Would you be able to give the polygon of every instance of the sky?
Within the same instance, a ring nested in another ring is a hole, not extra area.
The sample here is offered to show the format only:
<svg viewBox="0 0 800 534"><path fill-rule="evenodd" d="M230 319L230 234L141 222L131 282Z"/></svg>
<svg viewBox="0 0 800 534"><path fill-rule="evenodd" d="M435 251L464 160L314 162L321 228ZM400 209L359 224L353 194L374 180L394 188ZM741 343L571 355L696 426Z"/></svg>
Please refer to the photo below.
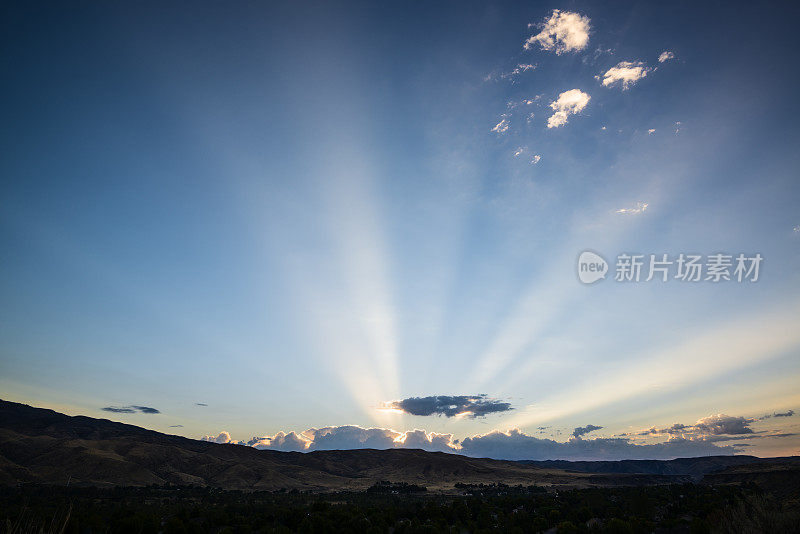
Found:
<svg viewBox="0 0 800 534"><path fill-rule="evenodd" d="M800 145L796 27L799 7L793 4L612 2L461 2L445 2L9 3L0 21L0 398L70 413L107 418L188 437L285 450L412 447L508 459L616 459L735 454L800 455L800 209ZM598 279L586 284L581 257L604 267ZM702 270L696 282L679 269L691 255ZM642 262L639 281L625 263Z"/></svg>

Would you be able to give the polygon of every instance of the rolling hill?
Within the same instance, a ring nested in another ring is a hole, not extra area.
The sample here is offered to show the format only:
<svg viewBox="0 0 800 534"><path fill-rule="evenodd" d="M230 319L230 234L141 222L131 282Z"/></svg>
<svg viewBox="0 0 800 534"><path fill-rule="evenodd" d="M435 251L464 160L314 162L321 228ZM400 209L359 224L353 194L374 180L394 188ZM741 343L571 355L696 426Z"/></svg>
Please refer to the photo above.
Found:
<svg viewBox="0 0 800 534"><path fill-rule="evenodd" d="M610 466L619 462L566 463L562 462L519 462L472 458L460 455L407 449L379 450L339 450L304 453L259 450L246 446L218 444L169 435L126 424L80 416L71 417L54 411L0 400L0 484L40 483L59 485L124 486L171 485L193 485L235 489L265 490L292 489L317 491L362 490L382 480L422 485L434 490L451 490L456 483L473 484L495 483L575 487L659 484L691 480L692 471L669 469L638 470L634 467L621 471ZM750 456L734 459L692 459L719 468L743 465L759 459ZM590 471L585 464L599 464Z"/></svg>

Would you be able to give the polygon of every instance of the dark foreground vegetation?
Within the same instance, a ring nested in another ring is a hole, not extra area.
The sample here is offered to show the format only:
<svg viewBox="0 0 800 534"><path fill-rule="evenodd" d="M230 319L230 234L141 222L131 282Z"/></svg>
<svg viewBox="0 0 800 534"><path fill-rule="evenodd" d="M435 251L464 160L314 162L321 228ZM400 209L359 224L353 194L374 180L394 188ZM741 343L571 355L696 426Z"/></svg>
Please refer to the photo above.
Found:
<svg viewBox="0 0 800 534"><path fill-rule="evenodd" d="M521 533L550 532L647 533L656 532L719 533L800 532L798 502L792 497L775 498L753 486L712 486L688 484L666 486L602 488L548 492L539 487L512 487L501 485L459 486L457 494L445 495L385 482L368 492L320 494L292 492L247 492L185 487L116 488L112 489L29 486L0 489L0 533L46 532L83 533L156 533L173 534L196 533L351 532L360 533L465 533L498 532Z"/></svg>

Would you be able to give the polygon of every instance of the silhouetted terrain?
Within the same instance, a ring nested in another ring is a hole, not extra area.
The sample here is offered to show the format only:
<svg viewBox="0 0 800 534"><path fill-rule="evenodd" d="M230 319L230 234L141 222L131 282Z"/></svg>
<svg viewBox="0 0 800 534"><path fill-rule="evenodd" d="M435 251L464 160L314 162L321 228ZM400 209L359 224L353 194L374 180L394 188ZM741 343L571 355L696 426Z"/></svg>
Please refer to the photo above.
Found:
<svg viewBox="0 0 800 534"><path fill-rule="evenodd" d="M360 450L289 453L210 443L164 434L129 425L85 417L71 417L51 411L0 400L0 533L43 532L86 533L115 532L147 533L364 532L404 534L427 532L623 532L627 533L800 532L800 461L796 458L712 457L657 461L590 462L510 462L412 450ZM688 482L702 477L702 484Z"/></svg>
<svg viewBox="0 0 800 534"><path fill-rule="evenodd" d="M229 489L267 490L293 489L317 491L365 490L380 481L420 486L432 490L456 491L456 484L496 484L555 487L584 487L683 483L713 472L719 483L736 483L740 479L760 482L775 479L779 485L795 483L800 464L794 459L765 460L752 457L710 457L667 461L583 462L519 462L472 458L459 455L405 449L320 451L309 453L297 453L262 450L244 446L215 444L161 433L126 424L80 416L72 417L52 411L0 400L0 484L13 485L24 483L89 486L123 486L180 485L207 486Z"/></svg>
<svg viewBox="0 0 800 534"><path fill-rule="evenodd" d="M767 460L753 456L739 455L714 456L687 458L679 458L672 460L632 460L610 461L572 461L558 460L536 461L528 460L519 462L528 465L550 469L560 469L588 473L627 473L669 475L687 475L697 478L701 478L707 474L735 467L756 464L773 463L793 465L800 467L800 457L771 458Z"/></svg>

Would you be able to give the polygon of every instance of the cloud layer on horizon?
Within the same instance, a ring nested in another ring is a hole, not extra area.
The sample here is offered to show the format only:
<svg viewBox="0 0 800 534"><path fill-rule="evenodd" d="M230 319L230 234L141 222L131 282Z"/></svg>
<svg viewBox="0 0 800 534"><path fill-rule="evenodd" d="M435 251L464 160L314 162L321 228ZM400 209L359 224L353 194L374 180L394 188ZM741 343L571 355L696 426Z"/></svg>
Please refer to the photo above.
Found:
<svg viewBox="0 0 800 534"><path fill-rule="evenodd" d="M743 452L750 445L741 443L722 445L718 442L787 437L797 435L766 430L752 430L751 424L773 417L792 417L795 411L790 410L757 418L749 418L719 414L701 418L693 426L676 423L669 427L660 429L655 427L639 432L585 440L584 435L603 428L592 424L575 428L567 442L535 437L515 428L505 431L495 430L458 441L452 433L427 432L420 429L402 432L386 428L365 428L355 425L348 425L310 429L300 433L279 431L275 436L255 437L247 441L235 441L226 430L215 436L204 436L201 440L224 444L234 444L272 450L306 452L321 450L406 448L509 460L602 460L647 459L662 460L684 457L711 455L729 455ZM649 441L660 437L666 440L655 443Z"/></svg>

